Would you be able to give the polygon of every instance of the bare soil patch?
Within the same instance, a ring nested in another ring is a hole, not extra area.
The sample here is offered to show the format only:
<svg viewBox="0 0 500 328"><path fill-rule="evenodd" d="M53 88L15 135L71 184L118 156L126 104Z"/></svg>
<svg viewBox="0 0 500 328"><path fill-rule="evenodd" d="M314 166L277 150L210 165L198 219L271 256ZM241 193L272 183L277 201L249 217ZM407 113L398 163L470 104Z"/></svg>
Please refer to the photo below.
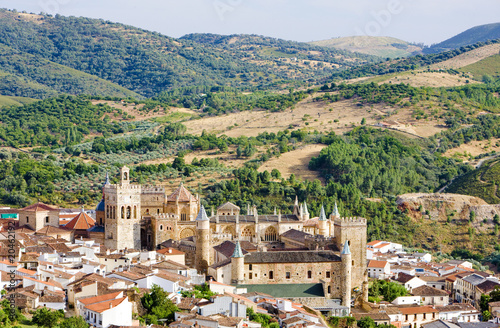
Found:
<svg viewBox="0 0 500 328"><path fill-rule="evenodd" d="M472 141L466 144L463 144L458 147L447 150L443 155L449 157L454 157L462 159L466 162L471 162L468 157L474 157L482 154L487 153L494 151L500 151L500 139L496 138L493 138L489 140L476 141Z"/></svg>
<svg viewBox="0 0 500 328"><path fill-rule="evenodd" d="M477 62L483 59L499 53L500 49L500 44L493 44L478 48L450 59L443 62L434 64L429 67L432 69L455 69L463 67Z"/></svg>
<svg viewBox="0 0 500 328"><path fill-rule="evenodd" d="M279 158L273 158L263 164L257 171L262 172L266 170L270 172L275 168L279 170L284 178L288 178L292 173L304 180L311 180L318 179L324 182L324 179L320 177L319 172L309 170L308 165L312 157L318 156L325 145L317 144L313 144L311 145L306 145L299 149L282 154Z"/></svg>
<svg viewBox="0 0 500 328"><path fill-rule="evenodd" d="M467 84L467 78L443 72L413 72L409 73L403 73L396 76L390 78L380 83L392 83L398 84L403 83L408 84L414 87L419 87L423 86L432 87L446 87L461 86ZM474 82L469 80L469 83Z"/></svg>
<svg viewBox="0 0 500 328"><path fill-rule="evenodd" d="M204 128L208 132L222 134L233 137L246 136L256 136L264 131L277 133L276 132L291 128L295 129L302 128L321 131L334 131L339 134L351 130L354 126L359 125L362 119L366 117L366 124L372 124L382 119L386 112L395 110L385 105L363 106L359 106L351 100L345 100L334 103L316 102L312 102L312 96L296 104L295 109L288 109L283 112L276 112L260 111L244 112L214 117L210 117L189 121L184 123L187 127L189 133L200 134Z"/></svg>

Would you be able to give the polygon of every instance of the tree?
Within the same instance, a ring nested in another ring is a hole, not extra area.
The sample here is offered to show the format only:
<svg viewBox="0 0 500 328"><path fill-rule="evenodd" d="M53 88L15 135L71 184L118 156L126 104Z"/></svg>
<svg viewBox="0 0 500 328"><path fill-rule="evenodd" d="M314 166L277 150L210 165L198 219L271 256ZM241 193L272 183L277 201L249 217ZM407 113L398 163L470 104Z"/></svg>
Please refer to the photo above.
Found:
<svg viewBox="0 0 500 328"><path fill-rule="evenodd" d="M59 328L88 328L89 326L89 324L80 316L76 316L78 317L71 317L64 320L59 326Z"/></svg>
<svg viewBox="0 0 500 328"><path fill-rule="evenodd" d="M488 310L489 309L488 304L491 300L491 299L490 295L482 294L480 300L480 308L483 312Z"/></svg>
<svg viewBox="0 0 500 328"><path fill-rule="evenodd" d="M151 293L145 295L141 298L141 302L145 309L146 309L147 313L144 317L145 321L149 321L149 323L157 324L159 319L166 319L167 323L173 322L174 318L174 313L179 310L175 304L168 298L168 293L163 290L164 289L157 285L153 285L151 289Z"/></svg>
<svg viewBox="0 0 500 328"><path fill-rule="evenodd" d="M482 314L482 321L489 321L492 317L491 313L487 310L485 311L483 311Z"/></svg>
<svg viewBox="0 0 500 328"><path fill-rule="evenodd" d="M361 125L365 125L366 123L366 118L363 117L361 121Z"/></svg>
<svg viewBox="0 0 500 328"><path fill-rule="evenodd" d="M376 326L375 322L372 318L368 317L364 317L357 321L358 328L375 328Z"/></svg>
<svg viewBox="0 0 500 328"><path fill-rule="evenodd" d="M41 327L43 327L52 328L56 326L59 321L64 315L64 314L59 311L52 311L46 308L40 308L33 314L32 321L34 323Z"/></svg>

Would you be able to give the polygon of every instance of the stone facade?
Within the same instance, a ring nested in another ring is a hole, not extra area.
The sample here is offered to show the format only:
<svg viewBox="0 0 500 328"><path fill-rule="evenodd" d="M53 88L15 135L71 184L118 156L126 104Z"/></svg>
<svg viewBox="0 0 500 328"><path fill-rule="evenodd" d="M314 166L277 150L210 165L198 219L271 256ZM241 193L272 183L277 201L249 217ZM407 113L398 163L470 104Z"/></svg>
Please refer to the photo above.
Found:
<svg viewBox="0 0 500 328"><path fill-rule="evenodd" d="M26 225L30 226L33 230L37 231L41 229L46 226L59 227L59 209L53 207L42 203L37 203L19 210L19 225L22 226Z"/></svg>

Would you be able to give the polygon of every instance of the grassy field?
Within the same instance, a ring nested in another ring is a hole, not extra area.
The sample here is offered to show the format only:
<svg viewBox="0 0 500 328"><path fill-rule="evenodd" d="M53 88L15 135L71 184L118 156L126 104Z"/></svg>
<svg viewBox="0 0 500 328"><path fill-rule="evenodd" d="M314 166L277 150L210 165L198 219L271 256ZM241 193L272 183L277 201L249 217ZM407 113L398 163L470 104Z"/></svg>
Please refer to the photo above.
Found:
<svg viewBox="0 0 500 328"><path fill-rule="evenodd" d="M460 71L473 73L472 74L476 80L480 80L485 75L489 75L493 77L500 77L500 54L496 54L498 55L491 56L481 60L475 63L461 68Z"/></svg>
<svg viewBox="0 0 500 328"><path fill-rule="evenodd" d="M0 95L0 107L5 106L16 105L20 105L30 103L37 101L36 99L31 98L27 97L23 97L7 96Z"/></svg>

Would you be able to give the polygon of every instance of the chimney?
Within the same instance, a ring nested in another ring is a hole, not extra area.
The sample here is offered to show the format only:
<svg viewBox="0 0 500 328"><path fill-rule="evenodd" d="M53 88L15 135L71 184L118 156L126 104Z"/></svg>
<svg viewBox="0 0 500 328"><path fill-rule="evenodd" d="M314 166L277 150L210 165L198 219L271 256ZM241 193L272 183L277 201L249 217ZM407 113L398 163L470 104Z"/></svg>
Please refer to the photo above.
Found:
<svg viewBox="0 0 500 328"><path fill-rule="evenodd" d="M172 248L169 248L168 251L168 253L172 253Z"/></svg>
<svg viewBox="0 0 500 328"><path fill-rule="evenodd" d="M112 302L110 302L109 305L109 309L112 309L113 307Z"/></svg>

